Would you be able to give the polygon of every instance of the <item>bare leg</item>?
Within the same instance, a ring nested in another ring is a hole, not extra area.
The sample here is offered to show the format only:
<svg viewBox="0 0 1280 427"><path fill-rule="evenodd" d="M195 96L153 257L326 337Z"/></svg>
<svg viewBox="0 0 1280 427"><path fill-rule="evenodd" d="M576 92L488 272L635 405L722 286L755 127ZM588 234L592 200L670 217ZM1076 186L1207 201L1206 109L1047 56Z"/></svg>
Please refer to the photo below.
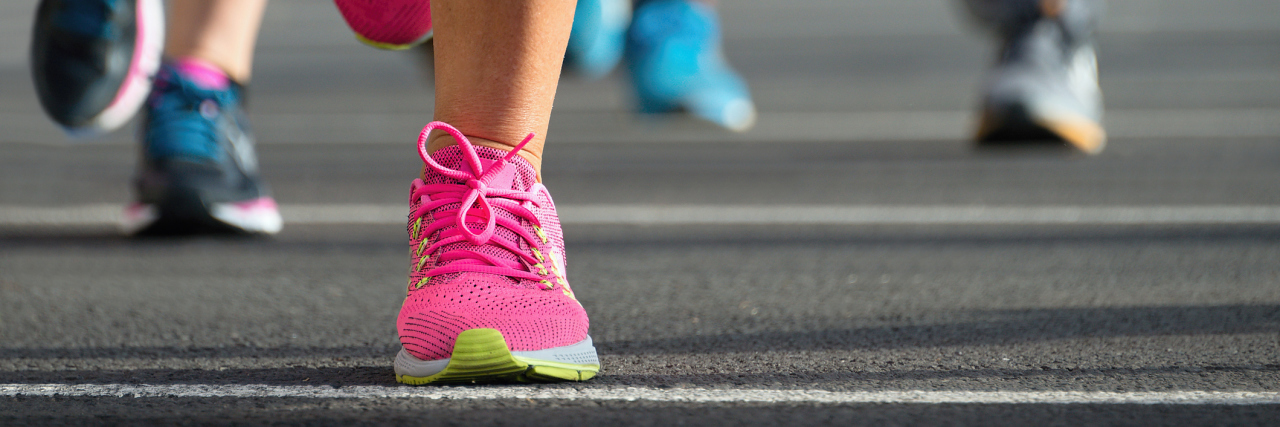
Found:
<svg viewBox="0 0 1280 427"><path fill-rule="evenodd" d="M169 32L165 52L170 58L194 58L208 62L224 71L231 79L245 84L250 80L254 47L267 0L171 0L169 8Z"/></svg>
<svg viewBox="0 0 1280 427"><path fill-rule="evenodd" d="M511 149L532 131L538 135L518 153L540 171L541 158L551 111L574 14L575 0L433 0L431 5L434 33L436 92L435 119L448 123L459 129L474 144L507 150ZM454 140L442 132L430 135L429 152L454 144Z"/></svg>

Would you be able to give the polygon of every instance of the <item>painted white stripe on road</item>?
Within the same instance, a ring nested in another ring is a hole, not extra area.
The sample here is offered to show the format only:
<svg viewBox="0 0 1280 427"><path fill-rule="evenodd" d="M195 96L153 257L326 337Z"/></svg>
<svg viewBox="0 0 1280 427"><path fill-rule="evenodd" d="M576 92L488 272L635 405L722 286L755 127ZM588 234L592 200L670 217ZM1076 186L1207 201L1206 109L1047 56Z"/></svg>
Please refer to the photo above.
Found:
<svg viewBox="0 0 1280 427"><path fill-rule="evenodd" d="M581 143L612 143L641 144L655 142L769 142L860 141L932 141L960 143L971 138L972 126L976 121L976 112L971 110L825 111L761 111L756 127L749 132L730 134L712 126L685 126L676 122L655 133L652 117L638 117L627 111L558 111L553 114L550 132L550 144ZM253 116L257 140L264 144L384 143L410 146L431 114L427 112L394 113L322 112L301 113L257 112ZM1209 108L1205 109L1111 109L1107 111L1106 128L1111 140L1181 138L1272 138L1280 134L1280 108ZM0 128L6 131L4 142L19 142L63 144L67 139L38 112L15 112L0 115ZM130 133L119 132L105 137L105 142L135 144Z"/></svg>
<svg viewBox="0 0 1280 427"><path fill-rule="evenodd" d="M569 389L514 386L470 387L421 387L350 386L338 388L326 386L217 385L184 384L172 385L85 384L81 385L38 384L0 384L0 396L185 398L262 398L376 399L391 398L459 399L482 400L513 399L718 403L726 402L781 403L900 403L927 404L1164 404L1187 405L1247 405L1280 404L1280 392L1216 391L1110 392L1064 391L1008 391L986 392L958 391L884 391L834 392L818 390L778 390L756 389L725 390L610 387Z"/></svg>
<svg viewBox="0 0 1280 427"><path fill-rule="evenodd" d="M1124 225L1151 224L1250 223L1280 223L1280 207L1266 206L1160 206L1138 207L1024 206L812 206L804 205L782 206L656 206L648 205L616 206L573 206L565 208L562 215L567 223L607 224L666 225L692 224L697 225L751 225L782 224L845 225L947 225L970 224L1073 224Z"/></svg>
<svg viewBox="0 0 1280 427"><path fill-rule="evenodd" d="M1199 206L976 206L954 205L920 206L857 206L785 205L768 206L690 205L569 205L560 207L561 221L570 224L628 225L981 225L1149 225L1172 224L1280 224L1280 206L1215 205ZM121 207L113 205L83 205L63 207L0 206L0 226L101 226L119 224ZM404 205L282 205L280 206L286 224L305 225L332 224L404 224L409 210Z"/></svg>

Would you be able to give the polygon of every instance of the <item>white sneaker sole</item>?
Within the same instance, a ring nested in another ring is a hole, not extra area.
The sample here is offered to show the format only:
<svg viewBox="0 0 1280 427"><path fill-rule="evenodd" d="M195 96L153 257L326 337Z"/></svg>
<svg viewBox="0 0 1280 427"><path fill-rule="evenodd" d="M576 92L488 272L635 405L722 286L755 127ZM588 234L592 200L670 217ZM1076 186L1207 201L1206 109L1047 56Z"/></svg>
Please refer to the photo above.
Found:
<svg viewBox="0 0 1280 427"><path fill-rule="evenodd" d="M282 230L283 220L274 201L270 198L261 198L246 202L213 204L209 211L210 217L228 226L250 234L275 234ZM159 209L154 205L136 203L126 207L123 213L120 226L123 233L132 235L146 228L161 219Z"/></svg>
<svg viewBox="0 0 1280 427"><path fill-rule="evenodd" d="M397 380L403 383L416 385L437 382L535 381L582 381L595 377L600 365L596 350L590 337L571 345L535 351L510 351L500 332L493 329L471 329L459 334L450 358L435 360L421 360L402 349L397 356L394 363Z"/></svg>

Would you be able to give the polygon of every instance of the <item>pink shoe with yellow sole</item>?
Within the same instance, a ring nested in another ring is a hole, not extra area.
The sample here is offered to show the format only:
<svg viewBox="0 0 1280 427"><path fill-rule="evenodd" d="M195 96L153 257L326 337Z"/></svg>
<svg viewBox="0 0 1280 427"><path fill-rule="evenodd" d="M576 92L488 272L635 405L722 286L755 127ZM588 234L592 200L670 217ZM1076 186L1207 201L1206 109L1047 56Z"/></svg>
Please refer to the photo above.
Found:
<svg viewBox="0 0 1280 427"><path fill-rule="evenodd" d="M396 323L403 348L394 362L398 381L407 384L530 381L582 381L594 377L600 369L597 353L588 334L589 323L585 310L576 299L565 275L564 241L555 206L546 188L537 179L537 171L525 160L512 152L472 145L458 130L442 122L431 122L421 132L418 147L425 166L423 177L412 182L409 224L412 263L407 295ZM435 128L449 133L458 143L427 155L425 146L429 132Z"/></svg>

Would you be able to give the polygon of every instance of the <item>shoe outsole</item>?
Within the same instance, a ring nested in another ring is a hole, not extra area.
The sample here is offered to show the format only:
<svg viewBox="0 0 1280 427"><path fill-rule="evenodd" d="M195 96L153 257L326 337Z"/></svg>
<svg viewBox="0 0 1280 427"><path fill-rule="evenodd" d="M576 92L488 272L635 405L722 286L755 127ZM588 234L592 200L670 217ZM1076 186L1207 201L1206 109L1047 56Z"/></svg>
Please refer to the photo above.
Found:
<svg viewBox="0 0 1280 427"><path fill-rule="evenodd" d="M269 235L278 233L282 228L282 220L278 210L266 209L229 215L225 211L236 209L233 204L215 204L207 208L197 197L193 198L171 197L165 204L157 205L136 203L125 208L120 227L123 234L138 236L165 236L207 234Z"/></svg>
<svg viewBox="0 0 1280 427"><path fill-rule="evenodd" d="M1105 131L1097 122L1081 117L1062 117L1058 118L1041 120L1037 123L1057 135L1068 143L1086 154L1095 155L1102 152L1106 144L1106 136Z"/></svg>
<svg viewBox="0 0 1280 427"><path fill-rule="evenodd" d="M355 36L358 41L366 45L380 49L386 50L397 51L405 50L416 47L433 39L433 31L429 31L420 38L407 44L398 44L375 41L357 33Z"/></svg>
<svg viewBox="0 0 1280 427"><path fill-rule="evenodd" d="M463 383L520 382L540 382L585 381L594 377L600 369L599 364L577 364L551 361L519 356L511 352L500 331L495 329L482 328L463 331L458 335L447 366L441 372L428 376L415 376L397 373L397 382L413 385Z"/></svg>
<svg viewBox="0 0 1280 427"><path fill-rule="evenodd" d="M988 108L983 111L975 138L979 146L997 146L1024 145L1038 143L1063 143L1089 155L1096 155L1102 152L1106 144L1106 132L1099 123L1084 117L1067 116L1055 117L1037 117L1029 113L1026 108L1011 107L1000 111Z"/></svg>

